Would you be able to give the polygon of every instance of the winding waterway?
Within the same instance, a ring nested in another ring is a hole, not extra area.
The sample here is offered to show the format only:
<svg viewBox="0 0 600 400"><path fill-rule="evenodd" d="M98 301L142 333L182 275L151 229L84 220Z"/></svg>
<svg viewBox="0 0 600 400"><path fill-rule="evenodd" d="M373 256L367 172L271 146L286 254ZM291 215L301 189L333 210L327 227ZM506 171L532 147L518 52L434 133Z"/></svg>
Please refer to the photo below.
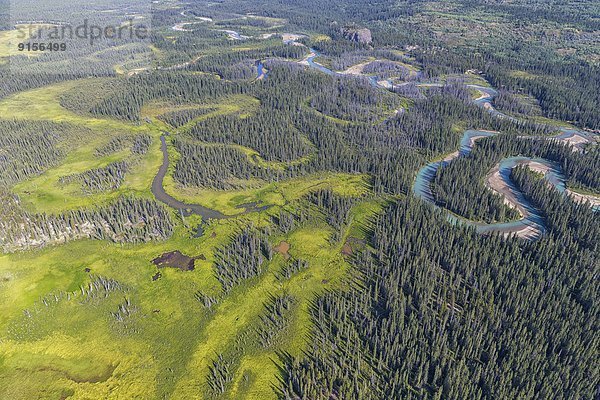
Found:
<svg viewBox="0 0 600 400"><path fill-rule="evenodd" d="M164 188L164 179L168 171L169 165L169 158L168 149L165 136L164 135L160 137L161 143L161 148L163 155L163 162L159 170L153 181L151 190L156 199L165 204L173 208L180 210L183 216L197 215L201 216L203 220L212 219L223 219L227 217L219 212L203 206L195 204L187 204L176 199L167 193Z"/></svg>
<svg viewBox="0 0 600 400"><path fill-rule="evenodd" d="M544 220L540 213L527 199L510 178L512 169L520 165L536 165L544 174L545 180L561 193L569 194L566 184L566 180L559 165L544 159L524 157L504 157L489 175L487 181L488 187L503 195L508 203L519 211L523 217L519 220L508 222L488 224L472 221L448 212L447 217L450 222L472 226L480 233L499 233L506 236L514 234L522 238L533 239L537 238L545 232ZM416 196L438 207L431 191L431 185L439 169L458 158L468 156L477 140L496 135L492 132L469 130L464 133L459 151L447 157L442 161L433 162L428 164L419 171L412 189ZM497 95L497 91L491 88L474 85L468 85L469 87L480 91L482 95L473 103L485 108L495 116L517 120L513 117L508 116L496 110L492 104L493 98ZM571 138L575 135L589 137L589 133L567 128L560 128L561 134L548 139L553 140L563 140ZM593 210L598 210L597 204Z"/></svg>
<svg viewBox="0 0 600 400"><path fill-rule="evenodd" d="M331 76L348 76L349 74L334 71L315 61L315 59L321 55L316 49L310 48L310 53L300 64L307 65L324 73ZM389 81L385 81L384 80L385 84L381 84L377 76L353 75L356 76L361 76L366 77L371 85L372 86L377 88L386 89L390 86L394 86Z"/></svg>
<svg viewBox="0 0 600 400"><path fill-rule="evenodd" d="M230 30L219 30L222 32L227 33L228 37L233 40L237 40L242 41L251 38L248 36L242 35L236 31Z"/></svg>
<svg viewBox="0 0 600 400"><path fill-rule="evenodd" d="M516 166L529 161L536 161L542 163L554 169L550 162L540 159L531 159L524 157L512 157L503 159L497 167L503 190L502 194L511 199L511 203L519 210L523 218L516 221L489 224L472 221L457 215L448 212L447 217L450 222L474 227L476 231L483 234L497 232L505 235L516 234L521 237L532 239L538 237L545 231L542 217L537 210L516 187L510 178L511 170ZM447 157L442 161L433 162L428 164L419 171L412 190L416 196L430 203L435 205L435 199L431 190L431 185L439 169L444 167L457 158L468 156L477 140L488 137L495 136L493 132L469 130L464 133L459 151ZM558 172L557 179L548 180L559 185L565 183L561 176Z"/></svg>
<svg viewBox="0 0 600 400"><path fill-rule="evenodd" d="M162 134L161 139L161 149L163 156L163 161L159 170L152 183L151 190L156 199L170 207L179 210L182 216L187 217L193 215L198 215L202 217L203 222L210 220L217 220L231 218L231 217L223 214L218 211L214 210L198 204L188 204L176 199L167 193L164 188L164 180L169 168L169 156L166 136ZM271 207L268 205L262 205L259 203L254 202L239 205L236 208L243 210L242 214L264 211ZM198 232L200 236L203 230L202 226L198 226Z"/></svg>
<svg viewBox="0 0 600 400"><path fill-rule="evenodd" d="M481 234L498 233L508 236L514 234L522 238L531 239L537 238L545 232L544 220L539 211L535 208L515 185L510 178L512 169L519 165L536 165L544 174L544 178L557 190L562 193L578 197L567 189L564 176L560 167L554 163L544 159L523 157L509 157L502 160L490 173L487 179L489 188L496 191L505 197L506 203L518 210L522 216L520 220L487 224L470 220L447 211L447 217L450 222L474 227ZM416 196L438 207L431 189L432 182L436 175L438 170L458 158L468 156L477 140L497 134L485 131L467 130L461 139L460 150L448 156L443 160L432 162L423 167L418 173L412 190ZM574 150L582 151L584 146L595 140L593 134L568 127L559 127L560 134L545 139L569 142L574 145ZM493 115L499 118L506 118L517 122L517 119L497 111L493 106L493 99L499 94L495 89L478 85L466 85L471 89L479 91L482 95L474 100L475 104L486 109ZM332 76L341 76L345 74L336 72L314 61L320 54L314 49L310 49L310 54L301 63ZM386 85L380 84L376 76L370 76L369 80L372 86L386 89ZM441 83L427 83L417 85L423 87L442 87ZM594 210L598 210L600 206L595 202ZM580 197L578 201L586 201L585 197Z"/></svg>
<svg viewBox="0 0 600 400"><path fill-rule="evenodd" d="M531 204L510 179L511 170L519 165L537 166L544 174L544 178L558 191L582 201L586 200L585 196L575 194L567 189L564 176L559 166L547 160L527 157L509 157L502 160L490 173L487 178L488 187L504 196L506 203L520 211L522 218L515 221L489 224L473 221L446 211L448 220L454 223L472 226L481 234L498 233L508 236L514 234L522 238L535 239L545 232L544 220L539 211ZM439 169L460 157L468 157L477 140L497 134L489 131L467 130L462 137L459 150L440 161L431 162L419 170L412 189L416 196L438 207L431 191L431 185ZM185 215L199 214L204 219L222 219L227 217L217 211L198 205L186 204L177 200L166 193L163 187L163 181L168 169L169 162L166 140L162 135L163 164L152 185L152 191L158 200L181 211ZM546 139L572 143L575 151L583 151L584 146L597 139L594 134L567 127L559 127L560 134ZM493 100L499 93L493 88L477 85L466 85L471 89L479 91L482 95L474 100L475 104L486 109L494 116L517 121L516 118L497 111L493 105ZM317 50L310 48L310 54L301 63L331 76L345 76L346 74L334 71L314 60L321 55ZM390 81L380 82L377 76L367 76L368 80L373 87L389 89ZM262 61L257 61L257 79L265 79L268 73ZM223 30L232 40L243 40L247 38L235 31ZM418 87L442 87L442 83L420 83ZM245 212L257 211L264 209L251 205ZM592 205L597 212L600 208L600 199ZM539 139L541 137L526 137Z"/></svg>

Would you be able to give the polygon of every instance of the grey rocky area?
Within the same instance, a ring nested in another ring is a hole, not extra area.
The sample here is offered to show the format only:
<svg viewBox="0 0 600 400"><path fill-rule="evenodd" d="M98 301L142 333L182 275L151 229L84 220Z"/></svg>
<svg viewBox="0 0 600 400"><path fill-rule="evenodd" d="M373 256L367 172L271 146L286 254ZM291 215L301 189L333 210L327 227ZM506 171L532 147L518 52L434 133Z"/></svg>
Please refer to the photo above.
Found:
<svg viewBox="0 0 600 400"><path fill-rule="evenodd" d="M341 31L343 36L347 39L358 43L365 44L371 44L373 40L371 31L367 28L345 27Z"/></svg>

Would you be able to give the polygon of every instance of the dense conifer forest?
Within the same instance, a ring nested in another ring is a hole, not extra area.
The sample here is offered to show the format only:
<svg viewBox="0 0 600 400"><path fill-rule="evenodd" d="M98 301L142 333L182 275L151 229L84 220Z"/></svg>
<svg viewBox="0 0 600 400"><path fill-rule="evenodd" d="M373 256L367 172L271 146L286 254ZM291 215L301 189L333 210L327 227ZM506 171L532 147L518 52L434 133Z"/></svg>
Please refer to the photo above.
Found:
<svg viewBox="0 0 600 400"><path fill-rule="evenodd" d="M263 400L414 399L596 399L600 391L598 280L600 269L600 7L595 1L381 0L376 2L345 0L157 0L150 3L112 0L86 5L60 0L49 5L42 1L25 8L0 0L0 399L259 399ZM23 26L45 27L64 26L85 14L104 26L144 23L150 28L147 40L101 38L91 47L76 38L65 38L66 51L29 53L15 50Z"/></svg>
<svg viewBox="0 0 600 400"><path fill-rule="evenodd" d="M560 214L547 213L551 234L534 244L525 245L498 237L482 237L471 231L453 228L437 213L412 200L390 205L374 223L371 241L373 248L356 256L357 281L354 288L343 292L331 292L316 300L311 309L315 324L312 347L305 356L290 360L286 367L283 392L284 398L399 398L516 398L520 397L563 398L592 396L597 388L586 376L595 374L594 325L599 313L595 304L594 275L597 271L598 220L587 206L578 206L519 171L518 184L545 210L554 202L568 204ZM574 232L584 233L564 222L579 217L586 226L583 237Z"/></svg>

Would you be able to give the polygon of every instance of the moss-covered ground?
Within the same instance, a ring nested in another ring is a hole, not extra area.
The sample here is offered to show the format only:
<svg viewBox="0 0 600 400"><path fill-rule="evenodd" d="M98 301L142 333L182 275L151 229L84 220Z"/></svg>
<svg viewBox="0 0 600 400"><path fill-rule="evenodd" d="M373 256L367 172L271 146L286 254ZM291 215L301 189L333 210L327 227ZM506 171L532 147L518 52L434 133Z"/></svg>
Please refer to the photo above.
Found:
<svg viewBox="0 0 600 400"><path fill-rule="evenodd" d="M310 267L283 281L278 273L286 261L284 256L276 253L261 276L248 281L224 296L214 270L215 250L229 242L232 236L244 226L267 226L281 208L293 208L308 192L329 188L341 195L361 196L368 193L368 182L365 176L327 173L274 183L255 182L246 189L226 192L203 189L184 189L178 186L169 174L165 182L166 191L178 199L211 207L234 217L208 223L202 237L194 238L194 217L184 220L173 210L177 226L173 237L166 241L135 245L122 245L104 241L81 240L33 251L0 255L0 399L55 399L68 397L74 399L185 399L206 398L209 367L218 354L235 354L235 375L224 398L247 399L275 399L281 353L299 354L303 351L310 328L309 307L317 293L345 285L349 265L341 250L345 240L331 242L332 228L320 217L285 234L275 230L270 239L272 246L284 241L290 244L289 256L307 261ZM149 105L142 112L151 121L138 124L83 115L60 106L60 95L87 82L79 81L57 84L16 94L0 101L0 115L5 118L62 122L80 127L80 135L68 147L66 156L59 165L12 188L29 211L54 213L106 203L124 194L151 198L150 186L162 160L159 137L166 126L156 118L166 105ZM58 183L61 177L99 167L130 157L130 150L99 157L94 151L117 135L150 134L153 139L150 149L128 174L122 186L111 192L85 196L76 185ZM257 328L270 296L285 293L293 296L296 302L286 334L273 348L264 349L253 339L246 343L242 352L235 350L237 344ZM173 249L198 258L194 271L160 269L160 278L153 280L158 270L150 261ZM352 211L352 221L343 236L363 237L365 225L382 204L364 199ZM216 110L204 118L221 113L233 113L245 117L259 106L255 98L239 97L201 106ZM89 292L90 285L100 277L120 282L119 290ZM272 206L264 211L241 215L238 206L251 201ZM221 299L208 311L194 296L199 290ZM127 303L131 313L122 320L115 315ZM255 162L261 162L253 149L243 149ZM171 145L169 151L176 157L176 151Z"/></svg>

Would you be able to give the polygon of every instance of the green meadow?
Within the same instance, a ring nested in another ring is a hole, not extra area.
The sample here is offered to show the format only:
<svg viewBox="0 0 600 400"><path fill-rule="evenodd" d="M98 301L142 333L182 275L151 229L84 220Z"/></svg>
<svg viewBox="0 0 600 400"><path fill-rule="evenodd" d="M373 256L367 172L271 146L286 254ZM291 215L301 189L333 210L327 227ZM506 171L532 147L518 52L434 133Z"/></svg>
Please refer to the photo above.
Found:
<svg viewBox="0 0 600 400"><path fill-rule="evenodd" d="M192 237L199 217L182 218L176 210L171 210L176 226L174 236L166 241L135 245L89 240L80 240L36 250L0 255L0 397L9 399L56 398L92 399L105 398L208 398L206 378L217 354L230 355L236 373L225 398L246 399L275 399L282 354L301 355L311 328L309 313L310 304L319 293L345 285L349 266L342 252L343 241L331 242L332 228L320 217L287 233L275 233L268 239L274 247L284 241L290 246L288 254L275 253L261 276L248 280L226 295L222 293L214 271L215 252L245 226L266 227L281 209L291 208L312 190L329 189L342 196L363 196L369 193L368 179L364 176L332 173L304 177L275 183L249 182L246 189L225 191L180 188L169 173L165 181L166 191L177 199L210 207L234 217L206 224L202 238ZM158 119L159 114L182 106L154 103L143 108L142 115L151 121L136 124L108 118L99 118L70 111L60 105L60 95L90 82L83 81L57 84L16 94L0 101L0 115L5 119L54 121L78 127L77 139L65 145L66 155L59 165L12 188L29 212L58 213L107 203L123 195L151 198L150 185L162 161L159 137L163 131L185 132L188 126L173 130ZM107 156L98 156L94 151L119 135L149 134L153 139L150 149L135 165L117 190L95 194L83 194L76 184L61 184L59 178L130 158L129 149L121 150ZM259 345L254 334L270 296L289 294L295 301L289 325L275 347L265 349ZM249 97L224 98L220 103L196 105L214 110L200 118L222 114L251 115L258 106L257 100ZM362 239L369 219L383 204L366 199L357 205L344 235ZM162 254L175 250L197 258L193 272L167 268L158 271L151 261ZM288 257L308 261L309 267L288 279L281 279L280 272ZM110 279L119 283L119 291L88 290L97 279ZM219 303L208 310L193 296L199 291L219 297ZM264 211L241 215L238 206L252 202L272 206ZM115 317L123 304L129 304L132 313L122 322ZM265 163L253 149L241 148L253 162ZM170 144L171 171L178 155Z"/></svg>

